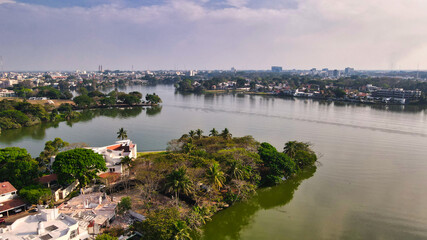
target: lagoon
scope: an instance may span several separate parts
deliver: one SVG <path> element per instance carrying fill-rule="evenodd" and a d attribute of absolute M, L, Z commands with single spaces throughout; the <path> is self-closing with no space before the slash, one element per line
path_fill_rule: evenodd
<path fill-rule="evenodd" d="M 256 140 L 269 142 L 280 150 L 286 141 L 295 140 L 312 142 L 316 152 L 321 155 L 316 171 L 309 171 L 278 186 L 259 190 L 257 195 L 246 202 L 239 203 L 217 214 L 204 228 L 204 239 L 427 239 L 427 147 L 427 110 L 413 106 L 390 106 L 360 105 L 299 99 L 284 99 L 267 96 L 259 96 L 236 94 L 218 95 L 210 94 L 206 95 L 182 94 L 176 93 L 173 86 L 158 85 L 153 87 L 147 86 L 134 86 L 118 90 L 157 94 L 164 100 L 161 109 L 144 108 L 100 111 L 88 114 L 84 121 L 69 124 L 62 122 L 56 125 L 45 124 L 21 129 L 3 131 L 0 136 L 0 147 L 15 146 L 25 148 L 35 157 L 42 151 L 45 142 L 58 137 L 71 143 L 84 142 L 91 146 L 102 146 L 114 143 L 117 130 L 122 127 L 128 131 L 128 137 L 138 144 L 138 151 L 164 150 L 170 139 L 177 138 L 192 129 L 201 128 L 206 134 L 214 127 L 219 130 L 227 127 L 234 136 L 253 135 Z"/>

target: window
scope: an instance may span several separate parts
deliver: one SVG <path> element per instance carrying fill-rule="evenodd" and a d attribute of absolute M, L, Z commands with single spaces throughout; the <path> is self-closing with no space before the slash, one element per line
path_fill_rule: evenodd
<path fill-rule="evenodd" d="M 71 231 L 70 235 L 70 239 L 72 239 L 76 237 L 77 235 L 77 230 L 72 230 L 74 231 Z"/>

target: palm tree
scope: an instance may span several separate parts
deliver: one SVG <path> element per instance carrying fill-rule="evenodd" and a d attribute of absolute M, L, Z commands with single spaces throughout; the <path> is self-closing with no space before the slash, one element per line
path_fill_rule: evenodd
<path fill-rule="evenodd" d="M 72 119 L 73 117 L 74 119 L 74 112 L 70 111 L 68 111 L 64 113 L 64 119 L 68 121 Z"/>
<path fill-rule="evenodd" d="M 222 132 L 221 135 L 222 137 L 228 140 L 229 139 L 231 139 L 232 135 L 226 127 Z"/>
<path fill-rule="evenodd" d="M 124 128 L 120 128 L 118 132 L 116 133 L 118 134 L 117 138 L 123 140 L 127 138 L 128 136 L 127 137 L 127 132 L 128 131 L 124 130 Z"/>
<path fill-rule="evenodd" d="M 202 138 L 203 134 L 202 136 L 203 133 L 203 130 L 199 129 L 197 129 L 196 132 L 196 134 L 199 139 Z"/>
<path fill-rule="evenodd" d="M 176 233 L 174 237 L 174 240 L 191 240 L 190 232 L 191 230 L 187 224 L 184 221 L 180 220 L 173 223 L 176 231 Z"/>
<path fill-rule="evenodd" d="M 214 127 L 210 132 L 209 136 L 218 136 L 219 133 L 218 132 Z"/>
<path fill-rule="evenodd" d="M 127 169 L 129 169 L 132 162 L 132 159 L 128 156 L 124 156 L 126 157 L 121 158 L 121 164 L 127 166 Z"/>
<path fill-rule="evenodd" d="M 286 143 L 284 149 L 284 153 L 288 155 L 289 157 L 294 158 L 297 151 L 303 150 L 304 151 L 312 151 L 308 148 L 310 147 L 310 143 L 307 143 L 295 141 L 290 141 Z"/>
<path fill-rule="evenodd" d="M 194 138 L 194 137 L 196 134 L 197 133 L 193 130 L 192 130 L 187 134 L 191 137 L 189 138 Z"/>
<path fill-rule="evenodd" d="M 166 177 L 166 187 L 168 192 L 174 192 L 176 201 L 176 205 L 178 206 L 179 202 L 179 194 L 182 193 L 187 194 L 191 193 L 192 189 L 192 185 L 191 181 L 188 176 L 184 167 L 180 167 L 180 168 L 174 170 L 169 174 Z"/>
<path fill-rule="evenodd" d="M 244 178 L 244 171 L 241 169 L 243 168 L 241 162 L 237 160 L 234 160 L 228 163 L 229 167 L 228 173 L 230 177 L 231 176 L 232 179 L 241 180 Z"/>
<path fill-rule="evenodd" d="M 190 153 L 195 149 L 195 145 L 190 142 L 186 144 L 183 148 L 183 149 L 186 153 Z"/>
<path fill-rule="evenodd" d="M 222 188 L 225 180 L 224 174 L 225 173 L 221 171 L 220 166 L 218 163 L 214 163 L 207 169 L 206 174 L 208 179 L 212 185 L 218 189 L 218 190 Z"/>

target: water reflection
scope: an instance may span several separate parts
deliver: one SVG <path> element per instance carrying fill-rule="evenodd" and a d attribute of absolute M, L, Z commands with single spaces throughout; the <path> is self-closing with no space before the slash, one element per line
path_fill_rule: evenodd
<path fill-rule="evenodd" d="M 141 114 L 144 109 L 147 116 L 154 116 L 160 113 L 162 109 L 162 106 L 156 106 L 154 107 L 149 107 L 145 108 L 141 107 L 123 108 L 117 108 L 99 109 L 87 110 L 81 111 L 80 117 L 66 122 L 66 126 L 67 125 L 71 127 L 75 124 L 81 122 L 88 122 L 95 118 L 100 117 L 105 117 L 121 119 L 134 118 Z M 46 130 L 50 128 L 55 128 L 59 127 L 59 121 L 54 123 L 44 123 L 33 126 L 16 129 L 5 130 L 1 132 L 0 143 L 9 144 L 19 141 L 27 137 L 31 137 L 33 139 L 43 140 L 46 134 Z"/>
<path fill-rule="evenodd" d="M 220 212 L 213 217 L 212 221 L 205 226 L 203 230 L 203 235 L 202 239 L 206 240 L 239 239 L 241 238 L 240 234 L 244 228 L 248 227 L 253 222 L 253 218 L 258 211 L 281 207 L 289 203 L 292 199 L 296 190 L 303 180 L 307 179 L 313 176 L 316 170 L 315 166 L 305 170 L 295 177 L 288 180 L 282 184 L 273 187 L 260 189 L 255 196 L 244 202 L 239 203 L 227 209 Z"/>
<path fill-rule="evenodd" d="M 146 109 L 146 115 L 149 116 L 154 116 L 159 114 L 162 110 L 162 106 L 160 105 L 156 106 L 154 106 Z"/>

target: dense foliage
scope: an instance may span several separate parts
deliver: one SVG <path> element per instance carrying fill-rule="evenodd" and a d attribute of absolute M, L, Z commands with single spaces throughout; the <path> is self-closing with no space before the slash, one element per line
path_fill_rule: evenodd
<path fill-rule="evenodd" d="M 8 148 L 0 149 L 0 182 L 8 181 L 14 186 L 18 189 L 20 189 L 33 183 L 33 179 L 38 177 L 38 164 L 25 149 L 14 147 L 10 147 Z"/>
<path fill-rule="evenodd" d="M 118 238 L 105 233 L 97 236 L 96 236 L 95 240 L 117 240 Z"/>
<path fill-rule="evenodd" d="M 80 95 L 73 99 L 76 105 L 80 108 L 89 108 L 95 106 L 102 106 L 107 107 L 117 105 L 126 105 L 131 106 L 136 105 L 141 103 L 143 95 L 139 91 L 134 91 L 129 93 L 121 92 L 114 90 L 107 94 L 105 94 L 97 90 L 88 92 L 85 88 L 79 90 Z M 161 102 L 160 97 L 154 93 L 155 94 L 146 94 L 146 101 L 150 104 L 157 104 Z"/>
<path fill-rule="evenodd" d="M 3 129 L 19 128 L 23 126 L 30 126 L 45 121 L 49 121 L 51 114 L 47 111 L 45 107 L 39 104 L 32 104 L 27 102 L 23 102 L 15 101 L 5 99 L 0 102 L 0 128 Z"/>
<path fill-rule="evenodd" d="M 130 197 L 123 197 L 120 202 L 119 202 L 117 206 L 117 210 L 119 214 L 123 214 L 132 208 L 132 205 Z"/>
<path fill-rule="evenodd" d="M 137 225 L 137 229 L 148 239 L 186 239 L 188 229 L 196 229 L 205 223 L 214 212 L 237 201 L 244 200 L 251 196 L 257 187 L 280 183 L 281 181 L 292 177 L 306 167 L 314 164 L 317 159 L 309 144 L 295 141 L 289 145 L 291 152 L 279 152 L 270 144 L 257 142 L 251 136 L 235 137 L 226 129 L 220 132 L 215 129 L 209 130 L 210 136 L 205 136 L 201 129 L 193 130 L 179 138 L 169 142 L 168 152 L 140 157 L 133 164 L 132 170 L 144 191 L 143 197 L 149 204 L 161 194 L 172 198 L 175 207 L 151 206 L 147 221 Z M 184 211 L 176 210 L 183 207 Z M 287 154 L 292 152 L 292 157 Z"/>
<path fill-rule="evenodd" d="M 38 185 L 29 185 L 31 186 L 26 186 L 19 191 L 19 196 L 23 198 L 28 202 L 32 204 L 41 204 L 46 203 L 51 200 L 52 196 L 52 194 L 51 189 Z"/>
<path fill-rule="evenodd" d="M 89 149 L 80 149 L 75 149 L 59 153 L 56 157 L 52 167 L 53 171 L 58 175 L 58 181 L 62 184 L 67 184 L 71 183 L 76 179 L 80 182 L 81 186 L 85 186 L 88 182 L 96 177 L 98 173 L 107 170 L 105 161 L 102 155 L 98 154 L 93 151 Z"/>

